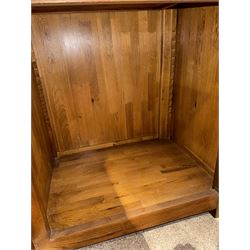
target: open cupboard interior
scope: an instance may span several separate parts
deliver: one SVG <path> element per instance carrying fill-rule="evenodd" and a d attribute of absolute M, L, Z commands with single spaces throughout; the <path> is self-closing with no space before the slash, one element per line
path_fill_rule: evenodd
<path fill-rule="evenodd" d="M 32 243 L 35 249 L 75 249 L 85 246 L 188 216 L 217 209 L 219 196 L 213 181 L 218 159 L 218 3 L 214 1 L 110 1 L 32 0 Z"/>

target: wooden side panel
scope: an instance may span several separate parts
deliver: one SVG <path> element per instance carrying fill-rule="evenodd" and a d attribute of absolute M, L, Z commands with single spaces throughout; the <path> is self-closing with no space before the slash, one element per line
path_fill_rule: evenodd
<path fill-rule="evenodd" d="M 161 10 L 149 10 L 147 11 L 137 11 L 66 13 L 34 14 L 32 18 L 32 33 L 34 50 L 44 89 L 47 96 L 47 102 L 51 119 L 52 128 L 58 144 L 58 153 L 87 146 L 95 145 L 148 136 L 158 137 L 159 106 L 160 76 L 161 44 Z"/>
<path fill-rule="evenodd" d="M 39 245 L 45 241 L 48 241 L 49 237 L 49 227 L 48 222 L 46 216 L 46 214 L 41 206 L 42 204 L 37 194 L 38 194 L 38 190 L 37 189 L 34 185 L 34 183 L 32 183 L 32 245 L 33 243 L 35 249 L 40 249 Z"/>
<path fill-rule="evenodd" d="M 188 8 L 178 10 L 177 41 L 177 48 L 175 77 L 174 102 L 175 108 L 174 117 L 174 138 L 177 143 L 185 147 L 200 159 L 211 173 L 214 172 L 218 148 L 218 6 L 212 7 Z"/>
<path fill-rule="evenodd" d="M 49 135 L 50 139 L 49 140 L 51 143 L 51 148 L 53 156 L 56 157 L 56 142 L 54 138 L 54 136 L 52 132 L 48 111 L 46 104 L 44 92 L 42 86 L 41 79 L 37 66 L 37 61 L 36 63 L 34 52 L 32 47 L 32 74 L 33 84 L 34 82 L 36 86 L 33 86 L 37 89 L 35 90 L 34 90 L 38 95 L 36 101 L 38 105 L 39 102 L 39 109 L 42 114 L 43 115 L 39 115 L 45 119 L 42 120 L 45 120 L 45 126 L 44 126 L 48 132 L 44 132 Z M 38 101 L 38 97 L 39 95 L 39 99 Z"/>
<path fill-rule="evenodd" d="M 52 163 L 53 157 L 51 147 L 50 140 L 41 108 L 41 105 L 39 97 L 38 89 L 35 81 L 34 74 L 32 74 L 32 184 L 36 187 L 38 198 L 41 203 L 41 205 L 44 212 L 47 207 L 49 191 L 50 184 L 51 180 L 52 168 Z"/>
<path fill-rule="evenodd" d="M 162 45 L 162 62 L 161 83 L 161 87 L 160 110 L 159 136 L 159 137 L 166 139 L 172 139 L 172 107 L 173 93 L 174 71 L 175 59 L 176 37 L 176 25 L 177 9 L 170 9 L 168 10 L 163 10 L 163 23 L 162 32 L 163 36 Z"/>
<path fill-rule="evenodd" d="M 53 151 L 43 112 L 42 105 L 40 101 L 40 96 L 38 87 L 35 76 L 34 68 L 32 68 L 32 241 L 37 250 L 39 247 L 39 242 L 41 242 L 48 239 L 49 232 L 49 228 L 46 215 L 46 211 L 48 202 L 49 191 L 52 173 Z"/>

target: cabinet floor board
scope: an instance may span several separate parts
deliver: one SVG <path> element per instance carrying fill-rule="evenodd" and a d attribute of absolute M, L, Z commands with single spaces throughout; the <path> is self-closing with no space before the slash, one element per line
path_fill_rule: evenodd
<path fill-rule="evenodd" d="M 56 242 L 57 237 L 66 240 L 68 235 L 84 233 L 80 238 L 84 245 L 110 238 L 151 226 L 164 222 L 161 216 L 171 216 L 166 221 L 172 220 L 170 208 L 174 208 L 174 219 L 182 217 L 182 209 L 177 209 L 179 205 L 185 204 L 185 209 L 191 209 L 189 214 L 200 212 L 216 208 L 217 194 L 212 188 L 212 179 L 199 163 L 174 143 L 166 140 L 153 140 L 86 152 L 62 159 L 53 172 L 48 205 L 47 214 L 51 231 L 51 240 Z M 206 206 L 201 207 L 203 198 L 211 200 L 205 202 Z M 191 206 L 187 204 L 192 201 Z"/>

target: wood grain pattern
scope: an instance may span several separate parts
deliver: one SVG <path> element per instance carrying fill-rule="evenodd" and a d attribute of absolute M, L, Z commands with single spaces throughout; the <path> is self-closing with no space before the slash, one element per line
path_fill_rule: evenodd
<path fill-rule="evenodd" d="M 60 166 L 54 169 L 48 209 L 47 213 L 50 226 L 53 246 L 70 247 L 90 244 L 113 237 L 168 221 L 174 218 L 185 216 L 184 212 L 192 213 L 210 210 L 216 208 L 217 196 L 216 192 L 211 191 L 212 179 L 196 161 L 179 148 L 176 144 L 165 141 L 156 140 L 148 142 L 142 142 L 89 152 L 61 161 Z M 201 203 L 197 206 L 198 199 Z"/>
<path fill-rule="evenodd" d="M 40 100 L 39 91 L 35 76 L 34 70 L 32 70 L 32 240 L 35 246 L 37 247 L 40 241 L 45 241 L 48 237 L 49 227 L 48 225 L 46 213 L 48 201 L 49 191 L 52 173 L 53 156 L 52 151 L 50 139 L 47 129 L 46 123 L 43 114 L 42 106 Z"/>
<path fill-rule="evenodd" d="M 174 140 L 179 144 L 184 146 L 192 152 L 198 158 L 203 162 L 209 172 L 213 173 L 215 168 L 216 159 L 218 150 L 218 7 L 201 7 L 197 8 L 186 8 L 178 10 L 178 24 L 177 47 L 174 98 L 175 96 L 174 110 Z"/>
<path fill-rule="evenodd" d="M 46 211 L 51 177 L 53 165 L 53 157 L 51 148 L 51 144 L 42 110 L 40 100 L 38 88 L 36 84 L 34 76 L 34 71 L 32 77 L 32 181 L 37 188 L 39 193 L 39 197 L 42 203 L 43 210 Z"/>
<path fill-rule="evenodd" d="M 208 7 L 186 8 L 184 4 L 180 10 L 151 10 L 72 12 L 37 13 L 32 15 L 32 41 L 34 50 L 32 84 L 32 241 L 36 250 L 61 249 L 74 249 L 205 211 L 216 211 L 218 200 L 218 193 L 213 188 L 213 177 L 208 173 L 213 173 L 218 150 L 218 7 Z M 202 2 L 196 1 L 102 0 L 86 1 L 80 0 L 32 0 L 32 6 L 44 7 L 95 6 L 99 7 L 126 4 L 134 7 L 138 4 L 150 4 L 154 5 L 167 3 Z M 52 169 L 55 152 L 59 158 L 57 167 Z M 175 143 L 167 140 L 149 140 L 157 138 L 172 138 L 173 130 Z M 55 140 L 55 150 L 52 144 Z"/>
<path fill-rule="evenodd" d="M 32 87 L 34 87 L 34 95 L 38 94 L 38 96 L 33 100 L 37 103 L 35 104 L 42 114 L 43 120 L 45 120 L 45 124 L 44 129 L 47 130 L 46 135 L 48 134 L 50 138 L 49 139 L 51 145 L 50 148 L 52 152 L 52 157 L 55 158 L 57 154 L 56 149 L 56 141 L 53 134 L 52 130 L 49 116 L 48 111 L 46 104 L 44 92 L 42 87 L 41 78 L 38 71 L 37 64 L 34 53 L 33 48 L 32 49 L 32 79 L 34 79 L 32 84 L 37 85 Z M 38 98 L 39 96 L 39 99 L 35 99 Z"/>
<path fill-rule="evenodd" d="M 32 215 L 32 242 L 35 248 L 36 249 L 40 249 L 40 248 L 41 243 L 42 245 L 49 240 L 49 233 L 50 231 L 48 222 L 45 211 L 42 207 L 42 203 L 38 195 L 39 191 L 32 181 L 32 203 L 31 207 Z M 43 248 L 41 248 L 41 249 L 45 249 Z"/>
<path fill-rule="evenodd" d="M 52 230 L 58 230 L 83 224 L 111 215 L 122 212 L 127 209 L 137 209 L 181 197 L 193 192 L 201 192 L 210 188 L 212 184 L 212 180 L 196 162 L 181 151 L 175 144 L 156 140 L 158 141 L 143 142 L 90 152 L 86 152 L 83 156 L 78 159 L 62 162 L 59 167 L 54 170 L 52 179 L 48 211 L 48 215 L 50 226 Z"/>
<path fill-rule="evenodd" d="M 63 157 L 72 156 L 70 155 L 81 153 L 83 152 L 95 150 L 107 148 L 114 147 L 125 144 L 135 143 L 136 142 L 153 140 L 158 138 L 158 136 L 148 136 L 146 137 L 134 138 L 126 140 L 119 141 L 108 143 L 95 145 L 91 146 L 87 146 L 82 148 L 75 149 L 62 152 L 58 152 L 58 160 L 59 160 Z"/>
<path fill-rule="evenodd" d="M 41 249 L 57 249 L 63 247 L 63 249 L 74 249 L 92 244 L 141 230 L 157 225 L 200 213 L 211 210 L 216 206 L 218 195 L 216 191 L 212 190 L 205 191 L 207 192 L 198 193 L 182 198 L 151 207 L 152 208 L 138 210 L 132 213 L 128 214 L 129 219 L 122 215 L 114 219 L 108 220 L 100 225 L 90 225 L 93 227 L 83 228 L 78 228 L 78 231 L 71 234 L 63 235 L 58 234 L 50 241 L 44 241 L 43 248 Z"/>
<path fill-rule="evenodd" d="M 32 20 L 33 44 L 39 70 L 47 97 L 52 126 L 58 145 L 58 152 L 75 149 L 87 146 L 148 136 L 158 136 L 159 104 L 161 41 L 161 11 L 130 11 L 86 13 L 40 14 L 33 15 Z"/>
<path fill-rule="evenodd" d="M 162 47 L 162 62 L 161 83 L 160 106 L 160 112 L 159 133 L 159 138 L 168 139 L 172 139 L 173 129 L 172 115 L 173 97 L 174 74 L 175 60 L 176 35 L 177 13 L 177 9 L 173 9 L 169 10 L 163 10 L 163 23 L 162 32 L 163 36 Z"/>

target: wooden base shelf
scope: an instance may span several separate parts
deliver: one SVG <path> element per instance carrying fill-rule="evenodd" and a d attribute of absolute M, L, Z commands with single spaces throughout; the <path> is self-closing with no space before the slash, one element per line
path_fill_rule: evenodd
<path fill-rule="evenodd" d="M 152 140 L 87 152 L 63 159 L 53 171 L 47 213 L 51 233 L 49 241 L 43 242 L 41 249 L 61 247 L 61 248 L 72 249 L 109 239 L 180 218 L 215 209 L 217 205 L 218 193 L 212 189 L 212 179 L 198 162 L 174 143 L 164 140 Z"/>

